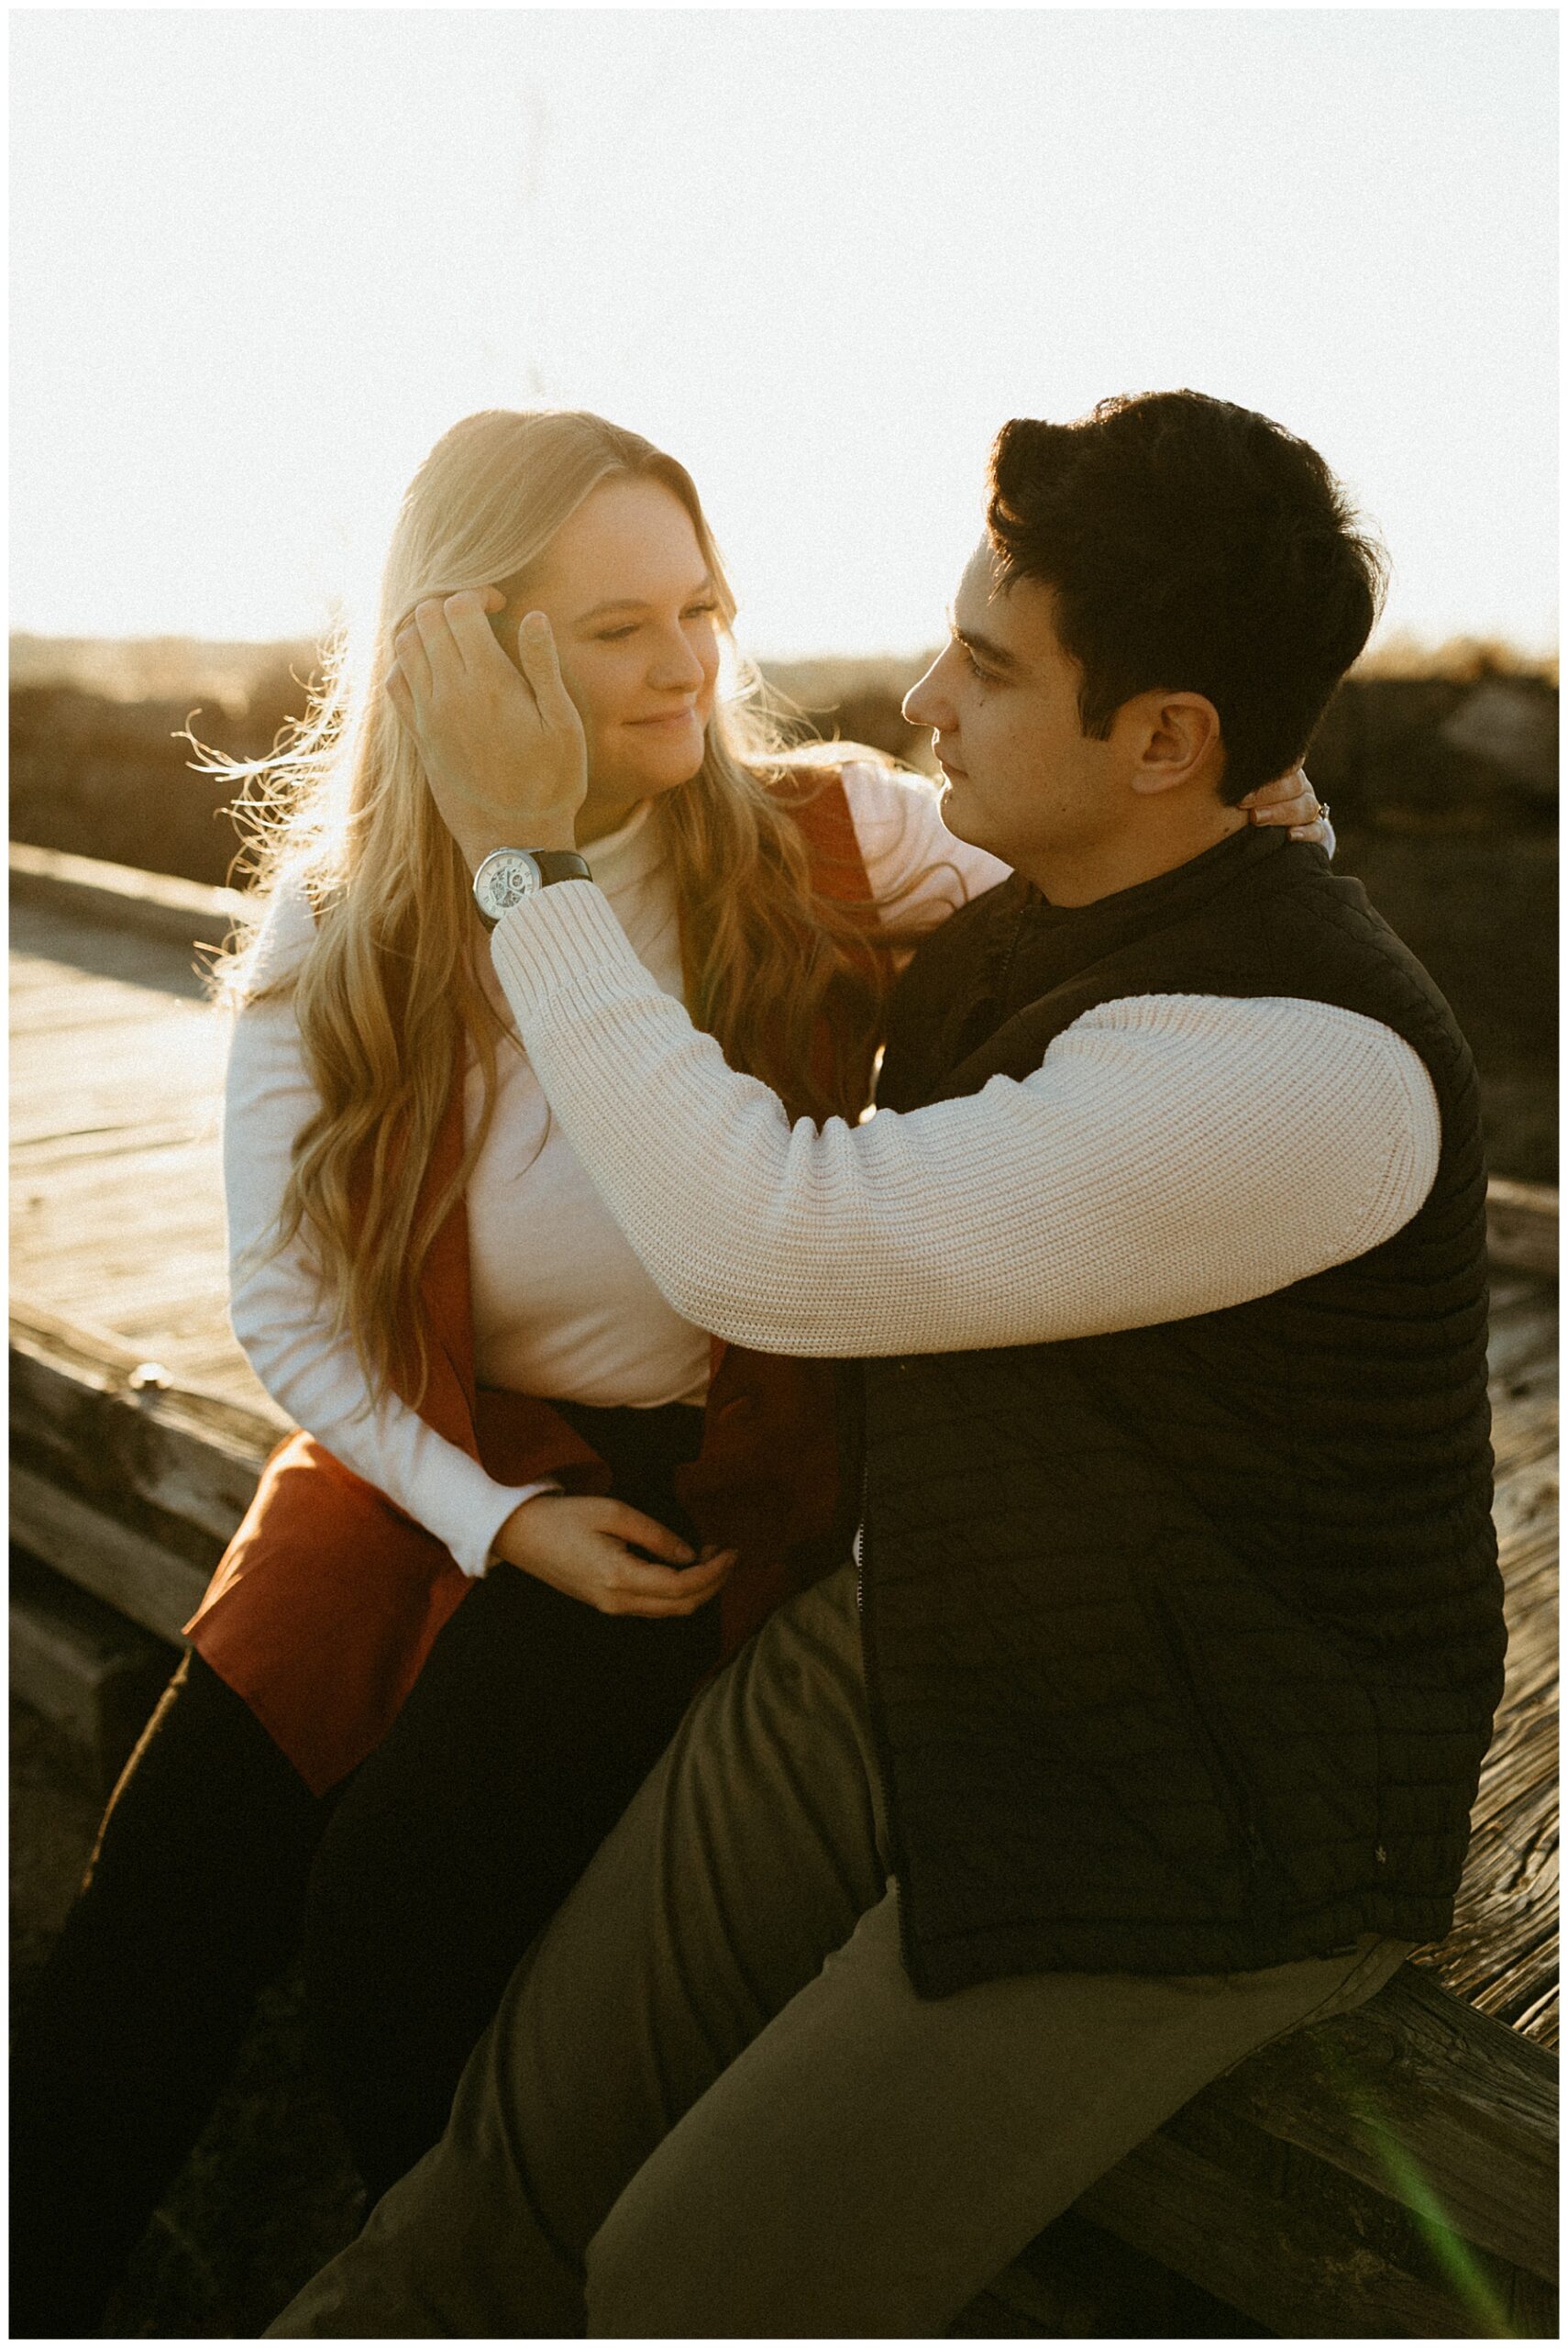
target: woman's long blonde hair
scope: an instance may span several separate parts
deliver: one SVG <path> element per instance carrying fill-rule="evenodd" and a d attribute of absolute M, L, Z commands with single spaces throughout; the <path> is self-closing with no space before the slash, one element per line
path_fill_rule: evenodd
<path fill-rule="evenodd" d="M 335 1327 L 350 1333 L 373 1396 L 393 1390 L 417 1404 L 425 1385 L 427 1348 L 418 1289 L 433 1239 L 467 1184 L 493 1113 L 501 1022 L 479 979 L 469 877 L 382 688 L 395 634 L 421 599 L 513 580 L 536 563 L 566 520 L 604 480 L 627 474 L 664 483 L 690 515 L 727 631 L 735 607 L 693 484 L 684 468 L 642 437 L 584 411 L 488 411 L 467 417 L 437 441 L 404 494 L 386 563 L 374 629 L 364 643 L 338 638 L 307 717 L 273 758 L 228 770 L 251 786 L 242 804 L 257 909 L 216 975 L 230 1003 L 290 993 L 320 1106 L 298 1135 L 276 1245 L 304 1234 Z M 716 706 L 700 773 L 657 802 L 679 904 L 688 1003 L 733 1064 L 768 1081 L 796 1114 L 856 1116 L 866 1104 L 891 952 L 910 940 L 858 906 L 819 894 L 790 802 L 823 785 L 757 709 L 754 694 Z M 422 1207 L 422 1190 L 454 1081 L 474 1050 L 483 1073 L 483 1113 L 453 1178 Z M 269 980 L 253 951 L 269 900 L 285 880 L 305 890 L 317 919 L 314 942 L 293 969 Z"/>

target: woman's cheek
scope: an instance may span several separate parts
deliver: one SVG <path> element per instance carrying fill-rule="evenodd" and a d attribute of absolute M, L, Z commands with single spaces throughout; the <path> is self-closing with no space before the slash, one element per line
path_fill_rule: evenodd
<path fill-rule="evenodd" d="M 603 729 L 608 715 L 606 682 L 596 665 L 579 660 L 570 664 L 561 662 L 562 680 L 583 724 L 585 734 L 591 742 Z"/>

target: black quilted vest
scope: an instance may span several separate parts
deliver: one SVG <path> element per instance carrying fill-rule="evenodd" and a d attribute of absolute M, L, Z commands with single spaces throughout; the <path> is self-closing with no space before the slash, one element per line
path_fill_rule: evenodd
<path fill-rule="evenodd" d="M 1055 909 L 1017 877 L 962 911 L 920 950 L 896 993 L 878 1100 L 896 1110 L 977 1091 L 994 1073 L 1025 1078 L 1058 1033 L 1103 1001 L 1157 992 L 1309 998 L 1375 1017 L 1408 1040 L 1430 1069 L 1442 1113 L 1443 1148 L 1432 1192 L 1405 1229 L 1359 1258 L 1244 1305 L 1156 1326 L 1047 1345 L 866 1361 L 860 1383 L 864 1455 L 862 1630 L 911 1980 L 927 1995 L 1021 1971 L 1231 1972 L 1329 1953 L 1372 1931 L 1420 1942 L 1446 1932 L 1502 1674 L 1505 1638 L 1493 1523 L 1485 1350 L 1485 1184 L 1474 1068 L 1451 1013 L 1419 964 L 1320 849 L 1250 829 L 1161 879 L 1081 909 Z"/>

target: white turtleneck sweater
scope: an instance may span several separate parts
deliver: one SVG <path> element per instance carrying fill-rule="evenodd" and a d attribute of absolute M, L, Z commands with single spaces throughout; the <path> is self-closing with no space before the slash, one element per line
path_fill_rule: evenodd
<path fill-rule="evenodd" d="M 661 1294 L 581 1161 L 514 1035 L 501 1047 L 496 1113 L 467 1191 L 474 1330 L 479 1380 L 551 1399 L 638 1407 L 703 1400 L 710 1364 L 707 1328 Z M 224 1148 L 233 1330 L 264 1386 L 296 1422 L 443 1541 L 468 1573 L 482 1573 L 501 1523 L 522 1501 L 554 1485 L 502 1486 L 395 1400 L 372 1410 L 350 1340 L 330 1341 L 321 1297 L 302 1246 L 270 1255 L 296 1135 L 317 1104 L 288 998 L 248 1004 L 235 1022 L 225 1087 Z M 867 763 L 845 768 L 845 791 L 874 893 L 901 920 L 941 903 L 950 909 L 1003 879 L 1006 868 L 943 830 L 933 789 Z M 587 847 L 599 896 L 644 983 L 680 1005 L 678 908 L 650 801 L 621 829 Z M 304 892 L 285 886 L 272 903 L 258 946 L 258 975 L 280 975 L 300 960 L 315 932 Z M 478 1123 L 482 1080 L 471 1064 L 465 1100 L 470 1135 Z M 489 973 L 494 1002 L 511 1019 L 499 982 Z"/>
<path fill-rule="evenodd" d="M 1267 1292 L 1379 1244 L 1415 1213 L 1435 1176 L 1440 1139 L 1436 1098 L 1419 1058 L 1388 1028 L 1353 1013 L 1297 1000 L 1152 996 L 1109 1003 L 1074 1023 L 1023 1083 L 996 1077 L 978 1096 L 862 1124 L 790 1124 L 775 1095 L 733 1070 L 681 1006 L 676 902 L 646 805 L 619 832 L 589 847 L 595 881 L 559 884 L 508 914 L 491 940 L 498 1007 L 510 1007 L 523 1042 L 503 1046 L 496 1114 L 468 1192 L 475 1338 L 480 1380 L 551 1398 L 640 1407 L 703 1397 L 710 1332 L 764 1350 L 846 1356 L 1021 1344 L 1176 1318 Z M 224 1122 L 234 1329 L 263 1384 L 298 1423 L 441 1539 L 468 1573 L 482 1573 L 504 1517 L 546 1484 L 505 1488 L 396 1401 L 371 1409 L 350 1342 L 330 1342 L 317 1287 L 300 1247 L 268 1256 L 297 1133 L 315 1105 L 288 1000 L 249 1005 L 236 1022 Z M 875 893 L 904 918 L 922 905 L 955 906 L 1006 877 L 1000 863 L 945 834 L 928 786 L 854 763 L 845 783 Z M 259 944 L 263 968 L 281 971 L 308 946 L 312 918 L 303 896 L 282 892 Z M 472 1131 L 480 1083 L 470 1068 L 467 1106 Z"/>

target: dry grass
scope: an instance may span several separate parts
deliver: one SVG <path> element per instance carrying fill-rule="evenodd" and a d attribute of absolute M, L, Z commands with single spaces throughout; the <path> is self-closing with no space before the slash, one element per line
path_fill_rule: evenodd
<path fill-rule="evenodd" d="M 73 690 L 121 703 L 191 700 L 215 703 L 229 717 L 243 717 L 259 694 L 274 692 L 279 679 L 308 679 L 318 659 L 318 648 L 309 639 L 248 643 L 208 641 L 181 637 L 132 639 L 52 637 L 19 633 L 10 637 L 10 690 Z"/>
<path fill-rule="evenodd" d="M 1472 684 L 1491 677 L 1529 679 L 1556 687 L 1559 681 L 1559 657 L 1527 655 L 1501 639 L 1458 636 L 1431 647 L 1406 632 L 1392 632 L 1356 664 L 1351 674 L 1358 678 L 1403 679 Z"/>
<path fill-rule="evenodd" d="M 319 647 L 310 638 L 247 642 L 171 637 L 124 639 L 40 636 L 21 632 L 10 636 L 11 688 L 62 688 L 94 693 L 116 702 L 177 700 L 187 695 L 214 701 L 236 717 L 282 673 L 307 679 L 319 658 Z M 1488 676 L 1529 678 L 1558 684 L 1558 657 L 1529 655 L 1500 639 L 1459 636 L 1434 646 L 1400 631 L 1383 639 L 1351 672 L 1356 676 L 1474 683 Z M 836 657 L 760 664 L 770 684 L 808 716 L 833 712 L 843 703 L 873 696 L 899 699 L 929 663 L 935 648 L 903 656 Z"/>

